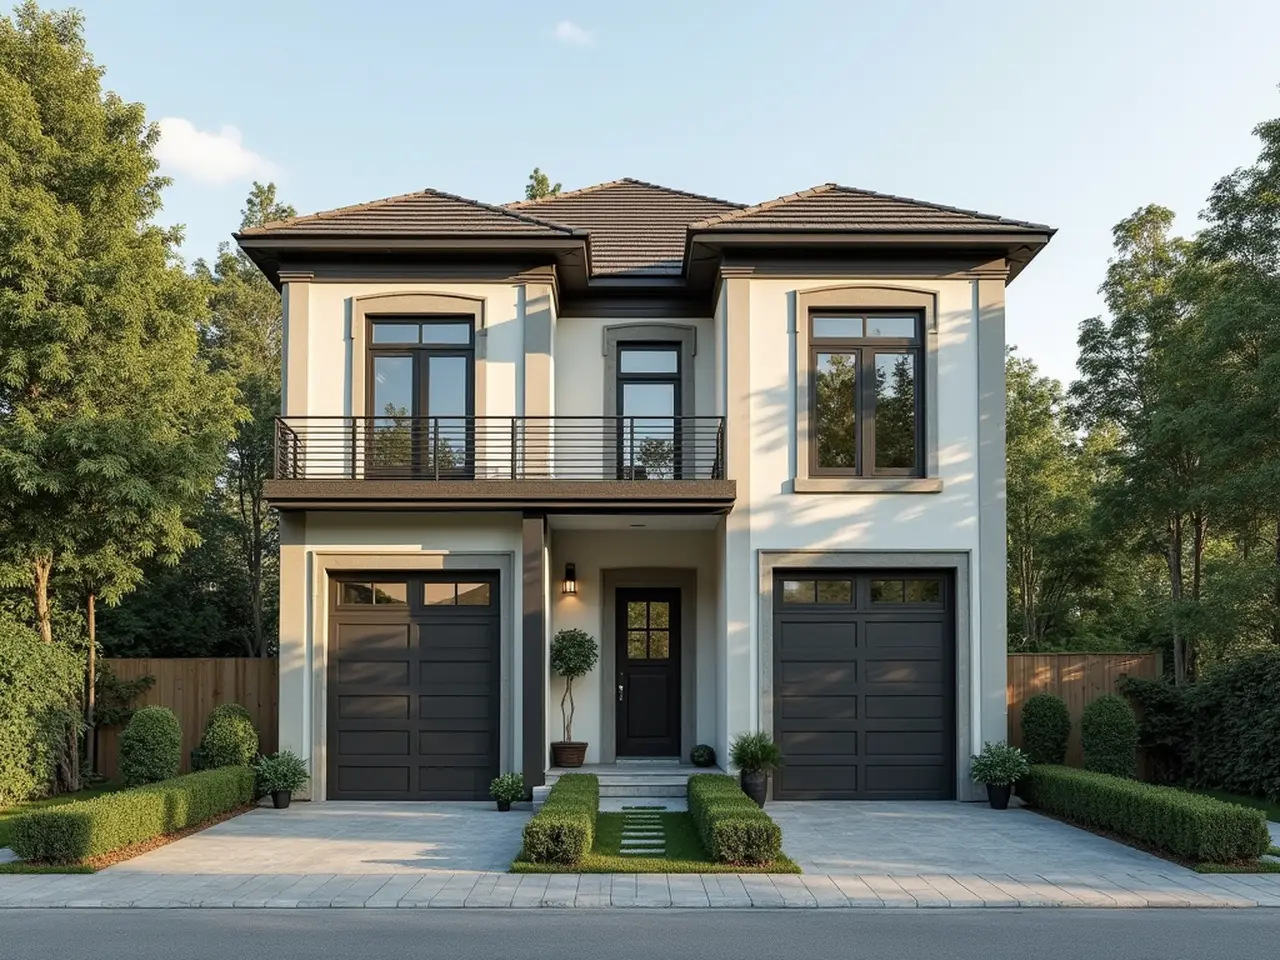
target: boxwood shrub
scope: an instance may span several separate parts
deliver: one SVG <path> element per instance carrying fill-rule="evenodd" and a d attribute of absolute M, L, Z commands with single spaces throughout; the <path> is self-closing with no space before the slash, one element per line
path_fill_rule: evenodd
<path fill-rule="evenodd" d="M 708 855 L 717 862 L 733 864 L 769 864 L 781 855 L 781 830 L 775 822 L 743 792 L 735 778 L 727 775 L 696 774 L 689 777 L 687 789 L 688 810 Z"/>
<path fill-rule="evenodd" d="M 1081 722 L 1081 739 L 1085 769 L 1123 777 L 1132 777 L 1136 775 L 1138 732 L 1136 716 L 1128 701 L 1116 694 L 1104 694 L 1086 705 Z"/>
<path fill-rule="evenodd" d="M 258 755 L 259 738 L 249 713 L 241 704 L 228 703 L 217 706 L 209 716 L 197 751 L 201 769 L 211 769 L 229 766 L 250 766 Z"/>
<path fill-rule="evenodd" d="M 180 723 L 172 710 L 159 706 L 147 706 L 136 711 L 121 735 L 119 743 L 119 770 L 125 784 L 131 787 L 168 780 L 176 776 L 180 768 L 182 751 L 182 737 Z"/>
<path fill-rule="evenodd" d="M 228 767 L 179 777 L 146 786 L 53 807 L 39 808 L 11 819 L 10 836 L 12 849 L 23 859 L 57 863 L 74 863 L 192 826 L 253 801 L 255 772 L 247 767 Z"/>
<path fill-rule="evenodd" d="M 561 776 L 552 787 L 542 808 L 527 823 L 523 832 L 523 847 L 518 859 L 533 863 L 574 864 L 591 850 L 594 842 L 599 804 L 599 784 L 596 776 L 589 774 L 567 774 Z"/>
<path fill-rule="evenodd" d="M 1053 765 L 1035 765 L 1017 787 L 1017 793 L 1031 806 L 1089 828 L 1106 830 L 1189 861 L 1226 863 L 1255 860 L 1266 852 L 1270 842 L 1266 822 L 1261 811 L 1168 787 L 1148 784 L 1117 776 Z"/>
<path fill-rule="evenodd" d="M 1072 722 L 1067 704 L 1061 698 L 1049 693 L 1041 692 L 1033 695 L 1023 703 L 1021 714 L 1023 748 L 1031 763 L 1061 764 L 1065 762 Z"/>

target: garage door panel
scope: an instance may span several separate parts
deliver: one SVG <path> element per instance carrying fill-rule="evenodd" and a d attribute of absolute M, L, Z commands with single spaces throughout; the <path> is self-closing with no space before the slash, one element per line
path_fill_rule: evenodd
<path fill-rule="evenodd" d="M 393 652 L 407 651 L 410 647 L 410 629 L 408 624 L 364 623 L 337 623 L 335 647 L 340 660 L 348 653 Z"/>
<path fill-rule="evenodd" d="M 778 633 L 778 641 L 784 662 L 817 661 L 821 662 L 850 661 L 856 659 L 857 639 L 856 628 L 850 624 L 834 624 L 809 620 L 784 621 Z"/>
<path fill-rule="evenodd" d="M 773 732 L 787 760 L 775 778 L 775 795 L 780 799 L 942 799 L 954 796 L 953 613 L 944 604 L 866 603 L 872 579 L 895 579 L 895 573 L 850 573 L 858 604 L 785 603 L 780 590 L 775 590 Z M 938 592 L 949 604 L 952 591 L 946 588 Z M 804 578 L 791 571 L 786 579 Z"/>
<path fill-rule="evenodd" d="M 406 577 L 404 594 L 411 599 L 403 608 L 375 610 L 331 608 L 330 653 L 330 797 L 334 799 L 480 799 L 488 796 L 488 783 L 498 771 L 499 606 L 469 605 L 464 609 L 420 602 L 427 579 Z M 496 581 L 485 587 L 491 600 L 497 597 Z"/>

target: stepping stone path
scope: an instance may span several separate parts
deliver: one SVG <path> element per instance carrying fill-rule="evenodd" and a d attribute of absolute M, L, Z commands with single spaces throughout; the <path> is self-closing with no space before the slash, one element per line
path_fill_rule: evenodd
<path fill-rule="evenodd" d="M 620 854 L 626 856 L 665 857 L 665 833 L 661 817 L 667 808 L 656 806 L 623 807 L 623 828 L 620 849 Z"/>

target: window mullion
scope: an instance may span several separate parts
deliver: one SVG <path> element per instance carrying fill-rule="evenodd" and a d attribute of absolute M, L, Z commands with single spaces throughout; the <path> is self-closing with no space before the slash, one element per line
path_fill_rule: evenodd
<path fill-rule="evenodd" d="M 859 353 L 859 441 L 858 445 L 859 475 L 869 477 L 874 475 L 875 471 L 874 445 L 875 441 L 875 350 L 865 346 Z"/>

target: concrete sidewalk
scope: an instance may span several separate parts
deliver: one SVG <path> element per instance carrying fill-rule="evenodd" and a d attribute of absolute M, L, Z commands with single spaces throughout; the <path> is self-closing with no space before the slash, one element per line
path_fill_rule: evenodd
<path fill-rule="evenodd" d="M 872 874 L 724 875 L 518 875 L 489 871 L 436 871 L 428 873 L 310 874 L 273 873 L 176 875 L 112 869 L 93 875 L 0 875 L 0 908 L 385 908 L 389 907 L 566 908 L 739 908 L 1210 907 L 1280 907 L 1280 875 L 1200 875 L 1172 866 L 1165 870 L 1101 875 L 1027 874 L 876 875 Z"/>

